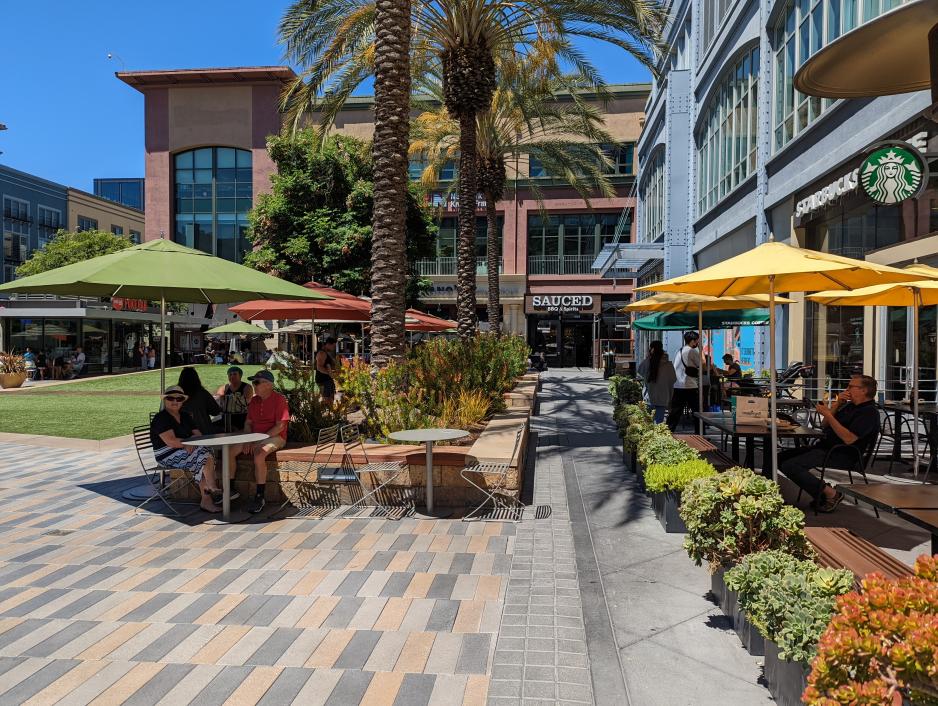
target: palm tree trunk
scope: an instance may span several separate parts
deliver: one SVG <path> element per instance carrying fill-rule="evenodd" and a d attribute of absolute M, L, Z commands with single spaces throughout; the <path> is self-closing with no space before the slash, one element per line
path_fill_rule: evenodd
<path fill-rule="evenodd" d="M 465 339 L 473 337 L 476 330 L 476 268 L 475 239 L 478 180 L 476 147 L 476 111 L 465 111 L 460 116 L 460 149 L 458 183 L 459 204 L 458 209 L 458 221 L 459 235 L 457 265 L 457 319 L 459 335 Z"/>
<path fill-rule="evenodd" d="M 410 88 L 410 70 L 409 63 L 411 8 L 411 0 L 377 0 L 375 18 L 375 123 L 373 143 L 374 188 L 371 287 L 372 300 L 371 323 L 372 344 L 371 361 L 382 366 L 391 359 L 403 357 L 405 348 L 405 291 L 407 271 L 405 251 L 408 142 L 409 138 Z"/>
<path fill-rule="evenodd" d="M 491 191 L 487 191 L 485 195 L 486 201 L 487 241 L 486 247 L 488 278 L 488 319 L 491 331 L 500 337 L 501 333 L 500 278 L 499 262 L 501 256 L 498 239 L 498 228 L 496 206 L 496 195 Z"/>

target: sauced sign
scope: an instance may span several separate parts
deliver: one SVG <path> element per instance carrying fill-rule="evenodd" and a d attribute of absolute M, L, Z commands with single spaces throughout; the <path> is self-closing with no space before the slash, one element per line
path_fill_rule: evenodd
<path fill-rule="evenodd" d="M 530 302 L 529 307 L 532 312 L 582 312 L 594 309 L 594 297 L 591 295 L 534 295 L 529 297 Z"/>

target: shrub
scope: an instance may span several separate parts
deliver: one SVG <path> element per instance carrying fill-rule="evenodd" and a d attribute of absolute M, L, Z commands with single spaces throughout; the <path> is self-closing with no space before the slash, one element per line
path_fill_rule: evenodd
<path fill-rule="evenodd" d="M 938 704 L 938 555 L 932 557 L 922 556 L 916 561 L 915 576 L 892 581 L 874 573 L 863 580 L 861 593 L 849 593 L 837 599 L 837 611 L 822 637 L 803 698 L 805 703 L 814 706 L 901 704 L 905 701 L 914 704 Z"/>
<path fill-rule="evenodd" d="M 476 390 L 463 390 L 457 394 L 444 399 L 440 414 L 440 422 L 445 426 L 450 427 L 467 428 L 479 424 L 488 414 L 490 407 L 489 397 L 482 391 Z"/>
<path fill-rule="evenodd" d="M 21 373 L 26 371 L 25 359 L 21 356 L 16 354 L 8 354 L 0 352 L 0 374 L 10 374 Z"/>
<path fill-rule="evenodd" d="M 700 458 L 699 454 L 685 443 L 673 437 L 668 427 L 664 424 L 653 425 L 641 436 L 638 443 L 638 459 L 647 468 L 655 464 L 666 465 L 675 465 Z"/>
<path fill-rule="evenodd" d="M 696 459 L 672 465 L 658 464 L 653 464 L 647 467 L 644 472 L 644 480 L 647 490 L 651 492 L 682 491 L 687 484 L 695 479 L 708 477 L 716 474 L 716 469 L 705 460 Z"/>
<path fill-rule="evenodd" d="M 615 404 L 634 404 L 643 400 L 643 392 L 642 385 L 632 377 L 615 375 L 610 378 L 609 386 L 609 390 Z"/>
<path fill-rule="evenodd" d="M 315 382 L 315 370 L 292 358 L 272 366 L 278 373 L 275 388 L 287 397 L 291 414 L 291 419 L 288 429 L 289 440 L 310 443 L 317 441 L 319 430 L 337 424 L 345 423 L 348 404 L 344 398 L 331 407 L 326 406 L 322 401 L 319 389 Z"/>
<path fill-rule="evenodd" d="M 727 586 L 738 593 L 739 603 L 761 634 L 778 644 L 780 658 L 795 661 L 808 661 L 815 656 L 820 638 L 827 627 L 834 612 L 836 597 L 853 589 L 854 577 L 851 571 L 820 567 L 812 560 L 801 560 L 783 551 L 771 550 L 745 556 L 740 564 L 727 572 L 725 578 Z"/>
<path fill-rule="evenodd" d="M 623 444 L 626 451 L 636 451 L 641 436 L 654 425 L 652 415 L 644 403 L 617 405 L 614 410 L 613 416 L 623 440 Z"/>
<path fill-rule="evenodd" d="M 804 531 L 804 515 L 800 510 L 785 504 L 777 484 L 750 470 L 737 467 L 712 477 L 694 480 L 686 486 L 682 494 L 680 513 L 688 528 L 683 547 L 698 566 L 706 560 L 712 573 L 721 568 L 730 568 L 746 556 L 755 552 L 773 549 L 783 549 L 800 558 L 807 558 L 811 553 Z"/>

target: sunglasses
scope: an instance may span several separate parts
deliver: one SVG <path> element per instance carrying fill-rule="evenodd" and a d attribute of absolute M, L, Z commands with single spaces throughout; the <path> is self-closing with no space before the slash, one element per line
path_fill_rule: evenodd
<path fill-rule="evenodd" d="M 164 399 L 169 402 L 184 402 L 186 398 L 182 396 L 168 396 L 164 398 Z"/>

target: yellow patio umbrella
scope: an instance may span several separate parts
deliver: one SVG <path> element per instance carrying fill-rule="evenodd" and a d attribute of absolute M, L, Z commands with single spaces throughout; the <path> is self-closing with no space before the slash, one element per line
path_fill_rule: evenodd
<path fill-rule="evenodd" d="M 698 332 L 702 335 L 704 311 L 723 311 L 742 308 L 764 308 L 769 306 L 769 296 L 762 294 L 721 297 L 697 294 L 668 292 L 663 292 L 631 303 L 622 308 L 626 311 L 693 312 L 698 313 Z M 703 412 L 703 386 L 698 381 L 698 410 Z M 783 304 L 793 303 L 790 299 L 776 297 L 776 303 Z M 703 419 L 698 419 L 699 433 L 703 435 Z"/>
<path fill-rule="evenodd" d="M 914 272 L 826 253 L 804 249 L 771 240 L 746 252 L 699 271 L 638 288 L 638 291 L 650 291 L 701 294 L 719 297 L 758 294 L 769 294 L 770 328 L 769 352 L 770 388 L 771 467 L 773 479 L 777 479 L 776 373 L 775 366 L 775 292 L 810 292 L 826 290 L 850 290 L 877 284 L 921 280 L 923 275 Z"/>
<path fill-rule="evenodd" d="M 828 306 L 886 306 L 911 307 L 913 314 L 912 326 L 914 343 L 911 354 L 913 416 L 915 420 L 913 435 L 913 444 L 914 472 L 917 479 L 919 460 L 919 438 L 918 434 L 919 392 L 918 350 L 919 340 L 919 313 L 921 307 L 938 305 L 938 279 L 929 279 L 910 282 L 878 284 L 850 291 L 826 291 L 808 295 L 809 299 Z M 926 265 L 915 264 L 907 266 L 904 270 L 922 276 L 938 277 L 938 269 Z"/>

